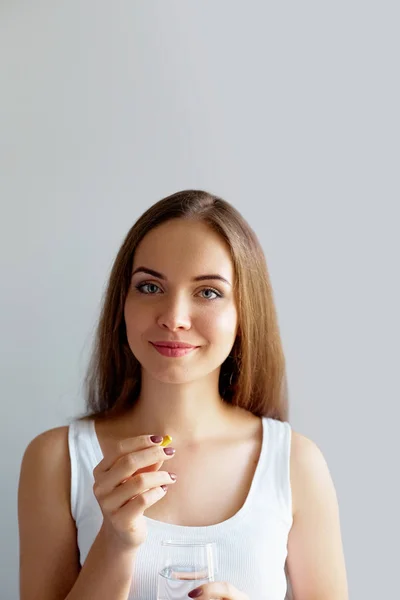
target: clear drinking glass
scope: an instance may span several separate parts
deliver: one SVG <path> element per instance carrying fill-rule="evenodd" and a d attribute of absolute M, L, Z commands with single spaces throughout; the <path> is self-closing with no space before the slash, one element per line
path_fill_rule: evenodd
<path fill-rule="evenodd" d="M 187 596 L 189 592 L 201 585 L 215 580 L 216 566 L 216 544 L 213 542 L 208 542 L 202 543 L 198 542 L 190 543 L 171 540 L 161 541 L 161 555 L 158 573 L 158 585 L 157 600 L 188 600 Z"/>

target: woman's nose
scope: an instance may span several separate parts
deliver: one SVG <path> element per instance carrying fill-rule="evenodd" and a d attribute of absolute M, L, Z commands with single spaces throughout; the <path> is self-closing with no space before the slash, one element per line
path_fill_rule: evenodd
<path fill-rule="evenodd" d="M 184 329 L 189 329 L 191 321 L 189 311 L 188 303 L 182 298 L 174 297 L 176 298 L 166 300 L 161 309 L 157 320 L 160 327 L 167 328 L 171 330 Z"/>

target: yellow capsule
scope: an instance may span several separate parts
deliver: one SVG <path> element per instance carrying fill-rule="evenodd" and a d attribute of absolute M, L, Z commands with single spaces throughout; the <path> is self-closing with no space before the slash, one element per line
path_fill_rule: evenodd
<path fill-rule="evenodd" d="M 171 437 L 168 435 L 167 435 L 163 437 L 163 440 L 161 444 L 159 444 L 163 447 L 165 447 L 169 445 L 172 441 L 172 437 Z"/>

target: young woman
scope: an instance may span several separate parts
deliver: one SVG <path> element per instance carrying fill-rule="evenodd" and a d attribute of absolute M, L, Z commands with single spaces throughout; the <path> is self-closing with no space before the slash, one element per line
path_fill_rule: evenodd
<path fill-rule="evenodd" d="M 88 413 L 68 426 L 45 431 L 30 443 L 23 457 L 19 488 L 20 566 L 21 600 L 154 600 L 157 596 L 157 570 L 162 539 L 215 542 L 218 550 L 218 575 L 215 582 L 204 584 L 191 593 L 191 598 L 238 600 L 284 600 L 288 585 L 295 600 L 347 600 L 348 596 L 337 499 L 326 462 L 315 443 L 292 430 L 288 422 L 285 365 L 270 280 L 262 249 L 252 229 L 232 205 L 204 191 L 188 190 L 166 197 L 147 210 L 130 230 L 115 260 L 105 297 L 94 350 L 87 378 Z M 173 441 L 167 448 L 160 442 L 167 434 Z"/>

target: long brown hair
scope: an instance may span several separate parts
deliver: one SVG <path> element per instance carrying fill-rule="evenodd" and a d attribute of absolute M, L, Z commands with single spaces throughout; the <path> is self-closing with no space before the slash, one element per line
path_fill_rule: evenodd
<path fill-rule="evenodd" d="M 270 279 L 263 251 L 256 235 L 241 214 L 231 204 L 219 197 L 200 190 L 184 190 L 171 195 L 155 203 L 133 225 L 126 236 L 114 262 L 105 293 L 92 353 L 85 380 L 86 404 L 87 413 L 82 418 L 104 418 L 132 407 L 139 395 L 141 380 L 141 366 L 131 351 L 127 339 L 124 317 L 124 305 L 130 284 L 134 254 L 139 243 L 150 230 L 172 219 L 181 219 L 203 222 L 220 235 L 229 246 L 235 271 L 239 332 L 230 354 L 221 366 L 219 381 L 219 393 L 225 401 L 248 410 L 258 416 L 265 416 L 284 421 L 288 421 L 288 396 L 285 363 Z"/>

